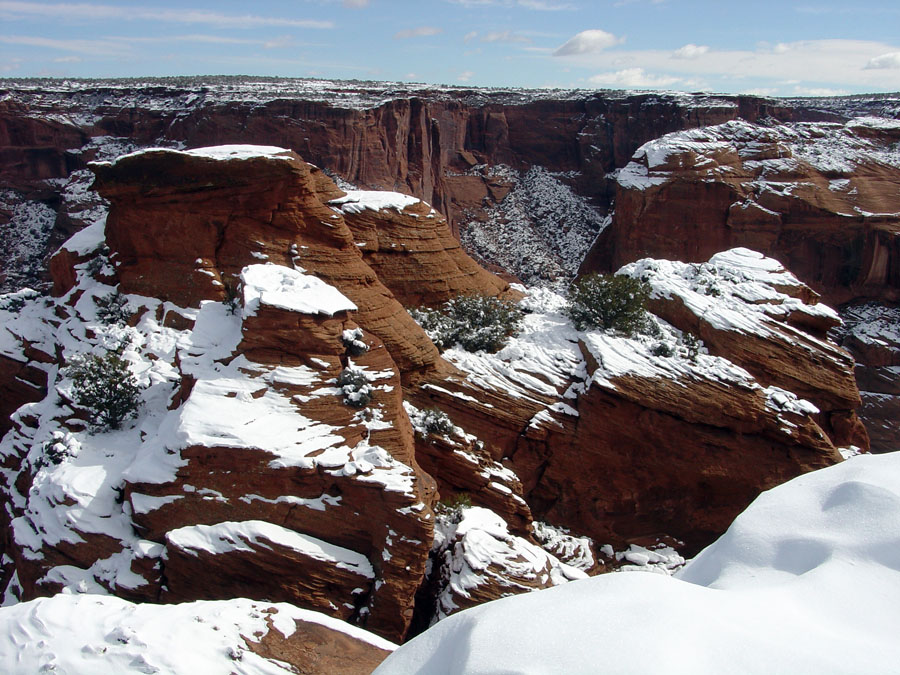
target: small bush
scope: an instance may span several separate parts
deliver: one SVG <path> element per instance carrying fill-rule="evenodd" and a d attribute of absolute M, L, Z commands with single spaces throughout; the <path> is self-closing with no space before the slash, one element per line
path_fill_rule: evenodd
<path fill-rule="evenodd" d="M 365 353 L 370 349 L 363 339 L 364 334 L 362 329 L 358 327 L 352 330 L 348 329 L 343 331 L 341 339 L 342 343 L 350 355 L 358 357 Z"/>
<path fill-rule="evenodd" d="M 364 408 L 371 400 L 374 390 L 366 373 L 360 368 L 352 365 L 344 368 L 337 379 L 337 385 L 342 390 L 344 397 L 343 401 L 346 405 L 357 408 Z"/>
<path fill-rule="evenodd" d="M 692 333 L 683 333 L 681 340 L 682 346 L 685 348 L 687 357 L 694 362 L 697 358 L 700 350 L 700 341 Z"/>
<path fill-rule="evenodd" d="M 598 329 L 618 331 L 630 336 L 647 330 L 649 323 L 645 307 L 650 295 L 650 287 L 643 281 L 623 275 L 601 275 L 596 273 L 583 277 L 571 285 L 568 295 L 568 303 L 565 312 L 578 330 Z"/>
<path fill-rule="evenodd" d="M 47 465 L 59 465 L 68 458 L 77 456 L 80 449 L 80 444 L 70 433 L 61 431 L 54 431 L 50 440 L 46 441 L 42 446 L 42 453 L 35 463 L 35 470 Z"/>
<path fill-rule="evenodd" d="M 97 430 L 118 429 L 124 420 L 136 417 L 140 403 L 141 388 L 119 352 L 114 350 L 103 356 L 89 355 L 81 357 L 68 367 L 66 372 L 73 382 L 72 389 L 75 403 L 88 411 L 92 416 L 92 426 Z"/>
<path fill-rule="evenodd" d="M 675 352 L 674 348 L 670 345 L 663 342 L 655 344 L 651 349 L 651 353 L 655 356 L 660 357 L 669 357 L 673 356 Z"/>
<path fill-rule="evenodd" d="M 411 310 L 412 316 L 423 328 L 438 348 L 442 350 L 458 345 L 469 352 L 484 351 L 494 353 L 503 348 L 510 337 L 516 334 L 523 315 L 522 311 L 514 303 L 489 296 L 468 295 L 457 297 L 447 301 L 438 309 L 419 308 Z"/>
<path fill-rule="evenodd" d="M 0 296 L 0 310 L 4 310 L 12 313 L 16 313 L 21 311 L 29 301 L 39 297 L 41 295 L 36 291 L 29 288 L 24 288 L 22 290 Z"/>
<path fill-rule="evenodd" d="M 236 315 L 239 305 L 239 291 L 237 282 L 233 279 L 225 279 L 223 282 L 223 290 L 224 296 L 222 301 L 226 308 L 229 315 Z"/>
<path fill-rule="evenodd" d="M 124 325 L 135 311 L 129 303 L 127 298 L 117 291 L 115 291 L 105 296 L 99 297 L 95 297 L 94 301 L 97 307 L 97 317 L 100 322 L 109 325 L 117 324 Z"/>
<path fill-rule="evenodd" d="M 423 410 L 418 422 L 424 429 L 426 435 L 433 434 L 441 436 L 450 436 L 455 430 L 455 426 L 446 413 L 437 408 Z"/>
<path fill-rule="evenodd" d="M 460 492 L 450 497 L 442 499 L 435 505 L 435 510 L 438 515 L 446 518 L 453 523 L 459 523 L 462 519 L 464 511 L 472 506 L 471 498 L 469 494 L 465 492 Z"/>

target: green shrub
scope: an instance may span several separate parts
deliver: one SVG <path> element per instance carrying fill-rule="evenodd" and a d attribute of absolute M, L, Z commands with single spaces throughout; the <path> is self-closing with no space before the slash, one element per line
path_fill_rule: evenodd
<path fill-rule="evenodd" d="M 344 396 L 343 402 L 347 405 L 356 408 L 364 408 L 371 400 L 373 391 L 368 375 L 360 368 L 352 365 L 343 369 L 336 381 L 338 386 L 342 391 Z"/>
<path fill-rule="evenodd" d="M 436 513 L 453 523 L 459 523 L 462 519 L 464 511 L 472 506 L 471 497 L 467 492 L 460 492 L 448 497 L 440 500 L 435 506 Z"/>
<path fill-rule="evenodd" d="M 93 354 L 79 357 L 66 369 L 66 373 L 73 381 L 72 391 L 75 403 L 88 411 L 92 417 L 92 425 L 95 430 L 118 429 L 124 420 L 136 417 L 140 403 L 141 388 L 119 351 L 113 350 L 102 356 Z"/>
<path fill-rule="evenodd" d="M 690 333 L 685 332 L 682 336 L 681 341 L 683 347 L 685 348 L 687 357 L 695 362 L 699 354 L 701 344 L 697 337 Z"/>
<path fill-rule="evenodd" d="M 114 325 L 112 324 L 124 325 L 135 311 L 129 303 L 127 298 L 116 290 L 107 295 L 93 298 L 97 308 L 96 314 L 99 321 L 107 325 Z"/>
<path fill-rule="evenodd" d="M 347 329 L 342 332 L 341 342 L 349 354 L 357 357 L 368 352 L 369 347 L 364 340 L 364 333 L 362 329 L 358 327 L 354 329 Z"/>
<path fill-rule="evenodd" d="M 675 352 L 674 348 L 670 345 L 663 342 L 655 344 L 651 349 L 651 353 L 655 356 L 660 357 L 669 357 L 673 356 Z"/>
<path fill-rule="evenodd" d="M 228 314 L 235 315 L 239 307 L 239 290 L 237 281 L 232 278 L 228 279 L 224 279 L 222 283 L 224 296 L 222 301 L 226 308 Z"/>
<path fill-rule="evenodd" d="M 617 331 L 632 336 L 637 333 L 646 331 L 650 323 L 645 308 L 651 290 L 648 284 L 640 280 L 622 275 L 602 275 L 596 273 L 586 276 L 573 283 L 569 290 L 568 301 L 565 312 L 578 330 L 600 329 Z"/>
<path fill-rule="evenodd" d="M 436 408 L 423 410 L 421 416 L 418 421 L 426 435 L 434 434 L 440 436 L 450 436 L 455 430 L 455 426 L 446 413 Z"/>
<path fill-rule="evenodd" d="M 411 315 L 423 328 L 438 348 L 442 350 L 458 345 L 469 352 L 483 351 L 494 353 L 503 348 L 510 337 L 516 334 L 523 315 L 522 311 L 514 303 L 489 296 L 465 295 L 448 300 L 438 309 L 419 308 L 411 310 Z"/>

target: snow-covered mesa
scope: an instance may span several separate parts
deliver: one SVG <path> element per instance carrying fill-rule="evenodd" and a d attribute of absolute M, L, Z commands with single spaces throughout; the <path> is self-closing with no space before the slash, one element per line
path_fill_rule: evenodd
<path fill-rule="evenodd" d="M 397 650 L 376 672 L 382 674 L 430 673 L 644 673 L 663 668 L 666 673 L 892 673 L 900 659 L 896 629 L 900 616 L 900 453 L 877 456 L 859 456 L 832 467 L 801 476 L 760 496 L 716 543 L 706 549 L 674 577 L 650 574 L 610 574 L 489 603 L 451 616 Z"/>

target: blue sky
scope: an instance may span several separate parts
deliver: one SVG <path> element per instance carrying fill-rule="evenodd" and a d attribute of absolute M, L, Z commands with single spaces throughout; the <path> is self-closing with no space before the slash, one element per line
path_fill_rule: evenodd
<path fill-rule="evenodd" d="M 895 0 L 845 2 L 752 0 L 748 2 L 668 0 L 333 0 L 273 0 L 251 3 L 220 0 L 66 2 L 0 1 L 0 76 L 112 77 L 235 74 L 352 79 L 382 79 L 458 85 L 587 88 L 657 88 L 689 91 L 748 92 L 772 95 L 800 95 L 900 91 L 900 4 Z"/>

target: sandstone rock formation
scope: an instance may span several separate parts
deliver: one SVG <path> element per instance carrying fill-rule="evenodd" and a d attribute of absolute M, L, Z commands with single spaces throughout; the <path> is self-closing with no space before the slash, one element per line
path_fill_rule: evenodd
<path fill-rule="evenodd" d="M 9 598 L 25 599 L 58 591 L 106 592 L 137 601 L 167 602 L 244 597 L 293 602 L 401 640 L 412 622 L 502 595 L 552 585 L 599 569 L 590 546 L 625 546 L 666 534 L 695 549 L 720 532 L 759 491 L 805 471 L 841 460 L 836 445 L 866 446 L 852 412 L 857 402 L 850 359 L 824 336 L 836 319 L 805 285 L 763 255 L 733 250 L 702 267 L 646 260 L 637 271 L 661 290 L 654 301 L 656 334 L 632 337 L 574 329 L 562 312 L 563 298 L 546 289 L 514 289 L 526 311 L 519 335 L 497 354 L 447 349 L 442 356 L 399 301 L 434 304 L 457 293 L 508 294 L 507 285 L 475 265 L 450 237 L 448 223 L 420 201 L 403 195 L 346 193 L 291 151 L 270 147 L 228 146 L 190 151 L 152 150 L 96 165 L 98 192 L 111 203 L 110 213 L 69 240 L 54 262 L 57 298 L 26 294 L 16 312 L 4 306 L 0 355 L 46 376 L 48 395 L 21 399 L 0 446 L 4 522 L 2 580 Z M 119 354 L 144 390 L 138 417 L 121 429 L 98 433 L 67 366 L 84 354 Z M 437 496 L 473 502 L 433 544 Z M 698 277 L 714 273 L 721 292 L 699 300 Z M 712 320 L 729 312 L 742 317 L 737 331 Z M 691 351 L 685 333 L 695 332 L 707 346 Z M 427 419 L 436 407 L 450 418 L 433 426 Z M 532 514 L 552 524 L 533 527 Z"/>
<path fill-rule="evenodd" d="M 484 442 L 492 456 L 520 477 L 525 498 L 535 516 L 619 549 L 638 538 L 666 534 L 694 549 L 727 524 L 758 493 L 798 473 L 840 461 L 835 445 L 867 447 L 867 439 L 853 412 L 857 402 L 850 357 L 843 351 L 788 324 L 793 313 L 819 317 L 826 324 L 837 320 L 833 311 L 785 294 L 784 289 L 802 297 L 807 290 L 773 260 L 737 250 L 718 260 L 720 291 L 697 317 L 677 292 L 659 292 L 652 308 L 661 316 L 680 321 L 684 330 L 660 321 L 657 334 L 630 338 L 594 332 L 579 335 L 560 314 L 562 299 L 546 291 L 533 293 L 523 304 L 531 309 L 521 335 L 496 356 L 450 350 L 443 355 L 464 374 L 424 383 L 413 395 L 417 406 L 440 405 L 463 428 Z M 631 273 L 660 272 L 653 282 L 666 291 L 697 282 L 694 267 L 662 261 L 646 261 Z M 733 313 L 743 330 L 731 330 L 709 321 Z M 693 332 L 710 345 L 693 354 L 684 335 Z M 793 363 L 780 369 L 758 367 L 768 358 Z M 822 369 L 821 383 L 803 373 L 805 368 Z"/>
<path fill-rule="evenodd" d="M 648 255 L 701 263 L 715 253 L 737 246 L 745 246 L 777 258 L 834 306 L 859 298 L 897 301 L 900 284 L 900 251 L 896 234 L 900 229 L 900 198 L 896 187 L 900 177 L 900 158 L 895 147 L 900 135 L 900 122 L 875 118 L 861 118 L 845 124 L 760 125 L 740 120 L 712 127 L 670 134 L 642 146 L 618 175 L 615 216 L 582 266 L 582 271 L 611 270 Z"/>

